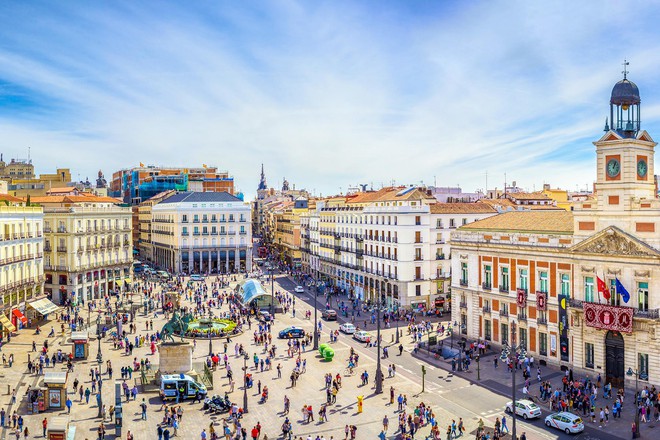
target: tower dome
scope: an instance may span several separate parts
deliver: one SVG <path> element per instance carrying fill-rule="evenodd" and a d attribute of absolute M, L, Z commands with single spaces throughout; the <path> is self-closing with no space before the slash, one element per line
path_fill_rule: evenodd
<path fill-rule="evenodd" d="M 635 137 L 640 130 L 641 99 L 637 85 L 627 79 L 627 71 L 628 62 L 624 59 L 623 79 L 617 82 L 612 90 L 610 102 L 610 116 L 609 120 L 612 125 L 612 129 L 624 137 Z M 606 131 L 609 131 L 609 126 L 606 122 Z"/>
<path fill-rule="evenodd" d="M 625 78 L 615 84 L 612 90 L 610 103 L 614 105 L 628 106 L 638 104 L 641 102 L 639 91 L 637 85 Z M 623 109 L 627 111 L 627 108 Z"/>

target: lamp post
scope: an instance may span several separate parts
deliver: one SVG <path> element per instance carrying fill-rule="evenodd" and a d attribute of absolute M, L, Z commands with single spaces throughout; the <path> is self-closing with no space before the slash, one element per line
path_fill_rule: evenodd
<path fill-rule="evenodd" d="M 100 315 L 98 315 L 97 318 L 97 326 L 96 330 L 97 336 L 98 346 L 97 361 L 99 365 L 101 365 L 103 360 L 101 350 L 101 338 L 100 319 Z"/>
<path fill-rule="evenodd" d="M 247 378 L 247 364 L 248 356 L 246 352 L 243 358 L 244 360 L 244 365 L 243 369 L 244 373 L 244 386 L 243 403 L 244 413 L 247 414 L 248 412 L 248 404 L 247 387 L 248 383 Z"/>
<path fill-rule="evenodd" d="M 209 338 L 209 356 L 212 356 L 213 354 L 213 346 L 212 342 L 213 342 L 211 335 L 211 333 L 209 330 L 208 334 Z"/>
<path fill-rule="evenodd" d="M 477 379 L 480 380 L 480 356 L 478 353 L 477 356 L 476 355 L 475 360 L 477 364 Z"/>
<path fill-rule="evenodd" d="M 314 296 L 314 332 L 313 349 L 316 350 L 318 349 L 318 342 L 319 336 L 318 331 L 317 310 L 317 292 L 315 291 L 313 292 Z"/>
<path fill-rule="evenodd" d="M 376 306 L 377 308 L 377 368 L 375 376 L 375 393 L 380 395 L 383 391 L 383 374 L 381 368 L 381 314 L 382 294 L 379 292 L 377 296 Z M 383 283 L 380 284 L 383 286 Z"/>
<path fill-rule="evenodd" d="M 516 337 L 515 328 L 516 330 L 515 322 L 512 322 L 512 327 L 511 338 L 512 344 L 510 347 L 505 340 L 500 359 L 504 362 L 512 354 L 514 358 L 514 362 L 518 361 L 517 356 L 526 356 L 526 351 L 525 347 L 519 345 L 515 345 Z M 514 367 L 512 370 L 512 406 L 513 410 L 512 415 L 512 438 L 517 440 L 516 427 L 516 418 L 515 414 L 516 402 L 516 369 L 514 363 Z"/>
<path fill-rule="evenodd" d="M 639 411 L 637 396 L 638 394 L 638 379 L 640 374 L 638 370 L 633 370 L 630 366 L 625 375 L 631 376 L 635 375 L 635 407 L 634 405 L 635 413 L 635 425 L 636 429 L 633 438 L 640 438 L 641 436 L 640 430 Z"/>
<path fill-rule="evenodd" d="M 98 417 L 100 418 L 104 417 L 103 410 L 102 385 L 103 381 L 99 376 L 98 385 L 98 413 Z"/>
<path fill-rule="evenodd" d="M 274 281 L 273 270 L 272 261 L 271 264 L 269 268 L 269 270 L 271 277 L 271 312 L 273 319 L 275 315 L 274 292 Z"/>

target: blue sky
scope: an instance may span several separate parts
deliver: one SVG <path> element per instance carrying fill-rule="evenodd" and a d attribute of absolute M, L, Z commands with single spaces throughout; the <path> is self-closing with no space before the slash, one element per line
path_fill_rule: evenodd
<path fill-rule="evenodd" d="M 356 183 L 385 184 L 459 184 L 469 191 L 486 185 L 501 187 L 505 176 L 530 190 L 546 183 L 571 189 L 589 187 L 595 176 L 594 140 L 601 136 L 612 86 L 620 79 L 623 58 L 630 60 L 630 79 L 639 85 L 642 97 L 642 126 L 660 139 L 660 29 L 660 8 L 651 2 L 587 1 L 518 1 L 312 1 L 72 2 L 7 1 L 0 3 L 0 145 L 5 158 L 26 157 L 28 146 L 38 172 L 52 172 L 57 167 L 70 167 L 74 176 L 93 178 L 99 168 L 109 177 L 116 169 L 139 164 L 188 165 L 213 164 L 234 174 L 239 189 L 253 196 L 263 161 L 269 185 L 280 185 L 284 176 L 293 184 L 325 195 L 337 193 Z"/>

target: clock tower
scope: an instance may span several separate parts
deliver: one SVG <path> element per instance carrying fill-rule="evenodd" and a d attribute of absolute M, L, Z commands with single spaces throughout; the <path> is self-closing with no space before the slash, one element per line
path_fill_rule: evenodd
<path fill-rule="evenodd" d="M 612 225 L 633 234 L 641 232 L 655 232 L 655 219 L 660 213 L 660 202 L 657 198 L 654 177 L 654 148 L 656 143 L 646 131 L 641 129 L 640 119 L 641 101 L 638 87 L 627 78 L 627 62 L 624 62 L 623 79 L 616 83 L 612 90 L 610 101 L 610 117 L 605 126 L 605 134 L 595 143 L 596 149 L 597 179 L 595 185 L 595 200 L 588 200 L 574 206 L 575 230 L 577 236 L 585 237 Z"/>

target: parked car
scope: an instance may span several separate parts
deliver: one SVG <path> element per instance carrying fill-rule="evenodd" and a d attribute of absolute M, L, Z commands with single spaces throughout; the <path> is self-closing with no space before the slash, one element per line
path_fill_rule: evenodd
<path fill-rule="evenodd" d="M 336 321 L 337 319 L 337 314 L 335 310 L 330 309 L 326 309 L 323 313 L 323 318 L 329 321 L 334 320 Z"/>
<path fill-rule="evenodd" d="M 294 291 L 297 293 L 304 293 L 304 288 L 301 286 L 299 285 L 295 287 Z"/>
<path fill-rule="evenodd" d="M 548 415 L 545 419 L 546 426 L 555 428 L 563 431 L 567 434 L 582 432 L 585 427 L 581 418 L 573 413 L 567 412 L 560 412 Z"/>
<path fill-rule="evenodd" d="M 302 338 L 305 336 L 305 332 L 303 329 L 299 327 L 292 326 L 284 329 L 279 332 L 278 337 L 281 339 Z"/>
<path fill-rule="evenodd" d="M 533 402 L 526 399 L 516 400 L 516 415 L 521 416 L 525 419 L 532 418 L 536 418 L 541 416 L 541 409 Z M 512 413 L 513 402 L 511 401 L 505 405 L 505 411 L 510 414 Z"/>
<path fill-rule="evenodd" d="M 356 332 L 356 328 L 353 324 L 349 323 L 344 323 L 340 325 L 339 330 L 342 332 L 346 334 L 353 334 Z"/>
<path fill-rule="evenodd" d="M 361 330 L 362 331 L 358 331 L 353 334 L 353 338 L 359 341 L 364 342 L 370 342 L 371 338 L 372 338 L 371 334 L 365 331 Z"/>
<path fill-rule="evenodd" d="M 204 281 L 204 277 L 202 275 L 194 274 L 190 276 L 190 281 L 196 282 L 200 282 Z"/>

